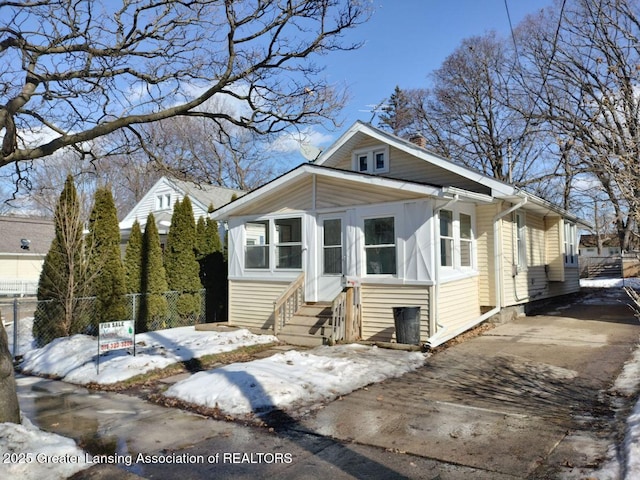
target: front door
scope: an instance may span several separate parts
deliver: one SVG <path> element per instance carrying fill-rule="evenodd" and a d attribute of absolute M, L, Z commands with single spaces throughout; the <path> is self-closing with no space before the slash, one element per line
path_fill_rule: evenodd
<path fill-rule="evenodd" d="M 342 279 L 346 262 L 345 233 L 344 216 L 339 214 L 327 214 L 319 217 L 320 274 L 318 281 L 318 301 L 332 301 L 342 289 Z"/>

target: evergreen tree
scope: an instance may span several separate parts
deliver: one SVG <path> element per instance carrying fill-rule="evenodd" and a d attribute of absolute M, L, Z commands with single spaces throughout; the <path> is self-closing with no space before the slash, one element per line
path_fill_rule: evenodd
<path fill-rule="evenodd" d="M 142 253 L 142 234 L 139 222 L 135 220 L 132 226 L 128 242 L 126 248 L 124 262 L 127 290 L 128 293 L 135 294 L 141 293 L 141 275 Z"/>
<path fill-rule="evenodd" d="M 136 319 L 136 332 L 146 332 L 153 326 L 164 327 L 168 311 L 168 304 L 165 295 L 168 289 L 160 242 L 154 216 L 151 212 L 148 217 L 142 241 L 141 258 L 141 297 L 139 313 Z"/>
<path fill-rule="evenodd" d="M 76 300 L 87 294 L 87 274 L 86 263 L 83 257 L 84 243 L 80 204 L 72 176 L 68 175 L 54 212 L 55 235 L 44 261 L 40 277 L 37 296 L 39 301 L 48 301 L 40 304 L 34 316 L 33 335 L 39 347 L 56 338 L 82 332 L 86 326 L 82 313 L 85 304 Z"/>
<path fill-rule="evenodd" d="M 181 202 L 179 201 L 175 204 L 165 250 L 165 267 L 169 289 L 179 293 L 176 308 L 177 314 L 182 319 L 189 317 L 197 317 L 201 309 L 201 294 L 202 286 L 199 275 L 200 267 L 196 257 L 196 228 L 192 206 L 188 196 Z"/>
<path fill-rule="evenodd" d="M 396 86 L 393 93 L 386 104 L 382 109 L 382 113 L 380 114 L 379 127 L 390 130 L 396 135 L 403 136 L 413 133 L 411 130 L 414 122 L 414 115 L 410 106 L 410 100 L 406 93 L 397 86 Z"/>
<path fill-rule="evenodd" d="M 206 221 L 202 216 L 198 221 L 198 260 L 200 264 L 200 279 L 205 290 L 206 300 L 206 315 L 207 321 L 226 321 L 227 295 L 227 266 L 223 254 L 223 249 L 219 234 L 217 221 L 207 217 Z M 211 204 L 208 209 L 208 213 L 213 212 L 214 208 Z"/>
<path fill-rule="evenodd" d="M 95 190 L 94 199 L 94 205 L 88 222 L 89 232 L 87 243 L 88 260 L 91 273 L 91 294 L 96 297 L 96 302 L 93 319 L 93 325 L 96 331 L 99 323 L 126 319 L 128 315 L 126 292 L 126 279 L 120 251 L 120 235 L 116 209 L 110 187 L 101 187 Z"/>

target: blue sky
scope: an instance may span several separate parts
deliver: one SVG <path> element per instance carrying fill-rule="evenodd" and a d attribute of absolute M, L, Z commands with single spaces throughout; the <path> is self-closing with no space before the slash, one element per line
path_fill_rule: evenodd
<path fill-rule="evenodd" d="M 340 131 L 331 133 L 331 137 L 336 138 L 357 120 L 371 121 L 371 114 L 368 105 L 377 104 L 389 96 L 397 84 L 401 88 L 417 88 L 427 86 L 427 75 L 440 66 L 444 59 L 458 47 L 463 39 L 493 30 L 504 36 L 510 36 L 509 20 L 504 0 L 372 0 L 375 11 L 370 21 L 349 33 L 347 40 L 364 41 L 365 45 L 360 50 L 349 52 L 334 52 L 327 56 L 327 74 L 329 81 L 349 84 L 350 100 L 343 112 L 344 119 Z M 506 0 L 512 23 L 514 27 L 527 15 L 552 4 L 553 0 Z"/>

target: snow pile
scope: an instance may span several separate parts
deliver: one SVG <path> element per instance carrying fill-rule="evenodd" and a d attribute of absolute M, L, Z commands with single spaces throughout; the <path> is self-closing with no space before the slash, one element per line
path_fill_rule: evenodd
<path fill-rule="evenodd" d="M 290 351 L 247 363 L 236 363 L 205 372 L 200 372 L 176 384 L 165 392 L 166 396 L 209 407 L 217 407 L 226 414 L 237 415 L 268 411 L 275 408 L 286 409 L 296 409 L 312 407 L 319 403 L 329 401 L 372 383 L 381 381 L 387 378 L 399 376 L 423 365 L 426 357 L 422 353 L 396 351 L 358 345 L 346 345 L 333 347 L 320 347 L 306 352 Z"/>
<path fill-rule="evenodd" d="M 17 348 L 16 355 L 22 355 L 27 352 L 36 348 L 36 345 L 32 333 L 34 317 L 25 317 L 27 318 L 20 319 L 18 323 L 17 336 Z M 13 347 L 14 339 L 14 324 L 11 323 L 5 327 L 8 338 L 8 344 L 9 350 L 13 355 L 14 351 Z"/>
<path fill-rule="evenodd" d="M 268 335 L 256 335 L 243 328 L 226 332 L 206 331 L 198 331 L 192 326 L 155 331 L 136 335 L 136 355 L 134 356 L 127 350 L 115 350 L 100 355 L 99 375 L 97 371 L 98 343 L 96 337 L 77 335 L 56 339 L 42 348 L 26 352 L 21 366 L 23 373 L 58 377 L 67 382 L 78 384 L 98 383 L 103 384 L 112 384 L 155 369 L 159 369 L 175 363 L 207 355 L 231 351 L 243 346 L 272 343 L 277 341 L 276 337 Z"/>
<path fill-rule="evenodd" d="M 6 479 L 35 480 L 46 479 L 50 480 L 65 479 L 82 470 L 91 467 L 91 463 L 87 461 L 85 452 L 77 447 L 74 441 L 68 438 L 39 430 L 35 427 L 25 417 L 22 424 L 0 423 L 0 450 L 3 456 L 0 465 L 0 478 Z"/>

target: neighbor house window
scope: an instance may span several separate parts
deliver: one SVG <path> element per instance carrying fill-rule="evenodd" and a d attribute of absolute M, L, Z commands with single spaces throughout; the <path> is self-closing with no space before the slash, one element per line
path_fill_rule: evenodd
<path fill-rule="evenodd" d="M 576 225 L 566 222 L 564 224 L 564 261 L 565 265 L 569 266 L 573 266 L 577 265 L 576 248 Z"/>
<path fill-rule="evenodd" d="M 389 171 L 389 150 L 387 146 L 382 147 L 356 151 L 353 155 L 353 169 L 358 172 L 374 174 L 379 173 L 385 173 Z"/>
<path fill-rule="evenodd" d="M 453 248 L 454 244 L 453 223 L 453 212 L 449 210 L 441 210 L 439 214 L 440 220 L 440 266 L 451 267 L 453 266 Z"/>
<path fill-rule="evenodd" d="M 396 258 L 395 221 L 394 217 L 386 217 L 382 218 L 364 219 L 365 254 L 366 272 L 369 275 L 384 274 L 396 274 Z"/>
<path fill-rule="evenodd" d="M 156 200 L 156 209 L 158 210 L 169 209 L 171 205 L 171 194 L 160 194 L 162 195 L 157 195 Z"/>
<path fill-rule="evenodd" d="M 277 219 L 274 221 L 275 227 L 275 236 L 276 263 L 275 267 L 281 269 L 298 269 L 302 268 L 302 223 L 301 218 L 287 218 L 283 219 Z"/>
<path fill-rule="evenodd" d="M 516 243 L 517 265 L 517 269 L 525 269 L 527 265 L 526 256 L 526 229 L 525 214 L 522 212 L 516 212 L 515 216 L 516 230 Z"/>
<path fill-rule="evenodd" d="M 245 251 L 245 268 L 254 269 L 269 269 L 269 221 L 246 222 L 245 227 L 246 242 Z"/>

